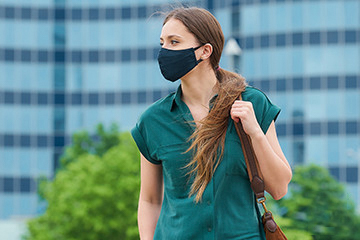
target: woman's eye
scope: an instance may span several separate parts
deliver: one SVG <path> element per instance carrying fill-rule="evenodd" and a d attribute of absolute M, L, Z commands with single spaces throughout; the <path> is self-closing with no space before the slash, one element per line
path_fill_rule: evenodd
<path fill-rule="evenodd" d="M 175 44 L 179 42 L 175 40 L 171 40 L 171 44 Z"/>
<path fill-rule="evenodd" d="M 160 46 L 163 46 L 163 44 L 164 43 L 160 42 Z"/>

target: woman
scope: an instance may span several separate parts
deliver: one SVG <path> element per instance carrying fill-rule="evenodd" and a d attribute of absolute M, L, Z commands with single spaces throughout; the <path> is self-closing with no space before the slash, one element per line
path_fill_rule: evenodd
<path fill-rule="evenodd" d="M 266 189 L 275 199 L 279 199 L 285 195 L 292 175 L 290 167 L 279 145 L 275 130 L 274 121 L 281 110 L 271 103 L 262 92 L 246 85 L 245 80 L 240 76 L 220 68 L 219 63 L 224 43 L 224 37 L 218 21 L 205 9 L 193 8 L 178 8 L 171 11 L 164 20 L 160 38 L 161 49 L 158 58 L 160 68 L 164 77 L 172 82 L 181 79 L 181 84 L 176 92 L 156 102 L 145 111 L 132 131 L 133 136 L 141 153 L 141 186 L 138 213 L 138 222 L 141 239 L 192 239 L 265 239 L 260 222 L 260 214 L 250 184 L 240 142 L 233 123 L 241 120 L 245 131 L 250 137 L 264 177 Z M 242 100 L 237 100 L 241 93 Z"/>

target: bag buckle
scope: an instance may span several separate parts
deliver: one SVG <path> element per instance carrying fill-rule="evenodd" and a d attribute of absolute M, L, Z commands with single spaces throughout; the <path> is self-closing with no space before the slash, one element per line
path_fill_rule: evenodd
<path fill-rule="evenodd" d="M 264 197 L 258 198 L 256 199 L 257 203 L 261 204 L 265 212 L 265 213 L 269 212 L 269 211 L 266 206 L 265 203 L 266 199 L 265 195 Z"/>

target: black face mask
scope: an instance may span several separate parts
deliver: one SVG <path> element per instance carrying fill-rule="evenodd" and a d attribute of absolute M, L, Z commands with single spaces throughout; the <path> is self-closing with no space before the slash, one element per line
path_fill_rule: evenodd
<path fill-rule="evenodd" d="M 161 72 L 165 79 L 170 80 L 168 81 L 174 82 L 184 76 L 200 63 L 202 59 L 197 60 L 195 54 L 195 50 L 199 49 L 202 45 L 198 47 L 180 50 L 171 50 L 163 48 L 159 51 L 158 58 L 159 65 Z"/>

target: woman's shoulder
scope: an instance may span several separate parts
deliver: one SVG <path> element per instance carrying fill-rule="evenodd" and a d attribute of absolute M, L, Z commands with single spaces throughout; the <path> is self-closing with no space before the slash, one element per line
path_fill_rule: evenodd
<path fill-rule="evenodd" d="M 245 101 L 249 101 L 253 103 L 254 107 L 257 105 L 261 105 L 270 103 L 271 105 L 271 102 L 267 95 L 262 91 L 259 89 L 252 86 L 247 86 L 245 90 L 242 94 L 242 99 Z"/>

